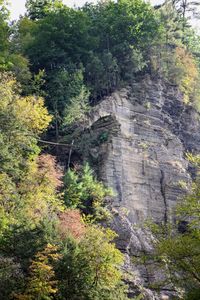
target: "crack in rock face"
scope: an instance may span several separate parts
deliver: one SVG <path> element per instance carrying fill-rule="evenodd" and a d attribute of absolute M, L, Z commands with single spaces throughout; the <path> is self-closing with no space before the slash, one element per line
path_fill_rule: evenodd
<path fill-rule="evenodd" d="M 161 172 L 160 183 L 161 193 L 163 197 L 164 207 L 165 207 L 164 214 L 164 223 L 166 224 L 168 220 L 168 212 L 167 203 L 165 191 L 165 176 L 163 171 L 161 168 Z"/>
<path fill-rule="evenodd" d="M 105 116 L 115 118 L 119 125 L 118 132 L 112 136 L 106 146 L 100 147 L 99 152 L 104 151 L 99 169 L 100 176 L 107 185 L 113 188 L 116 195 L 113 205 L 115 207 L 124 207 L 129 211 L 128 218 L 133 223 L 138 223 L 142 222 L 147 218 L 152 218 L 157 222 L 167 222 L 173 215 L 174 206 L 179 198 L 183 197 L 184 191 L 180 186 L 179 182 L 184 182 L 189 183 L 191 179 L 188 170 L 188 163 L 184 157 L 185 151 L 191 147 L 191 137 L 189 140 L 189 145 L 187 145 L 187 134 L 188 130 L 183 122 L 187 113 L 179 93 L 173 88 L 166 90 L 160 83 L 156 84 L 145 80 L 138 84 L 142 92 L 136 95 L 134 93 L 134 88 L 126 88 L 114 93 L 109 97 L 105 98 L 93 111 L 92 123 Z M 199 129 L 199 123 L 192 121 L 193 127 L 197 127 L 193 133 Z M 171 115 L 171 106 L 172 92 L 174 101 L 174 108 Z M 177 110 L 177 116 L 173 113 Z M 148 101 L 149 105 L 145 105 Z"/>
<path fill-rule="evenodd" d="M 116 213 L 111 227 L 118 233 L 117 246 L 126 256 L 125 268 L 127 272 L 132 272 L 133 276 L 129 283 L 130 290 L 129 297 L 134 299 L 136 286 L 138 291 L 141 287 L 146 294 L 145 299 L 173 299 L 172 292 L 161 292 L 159 295 L 145 288 L 148 282 L 154 283 L 162 276 L 154 265 L 147 269 L 144 265 L 136 268 L 131 261 L 131 257 L 138 257 L 142 252 L 152 252 L 152 237 L 141 227 L 146 219 L 152 219 L 156 222 L 166 222 L 173 219 L 173 211 L 177 202 L 186 192 L 179 182 L 183 182 L 187 185 L 191 183 L 191 175 L 188 170 L 188 163 L 185 157 L 185 152 L 190 151 L 197 152 L 200 148 L 200 131 L 199 114 L 192 108 L 187 106 L 183 103 L 182 96 L 175 87 L 167 86 L 161 81 L 154 82 L 147 78 L 126 88 L 120 90 L 107 97 L 96 106 L 91 113 L 90 125 L 95 133 L 95 124 L 97 124 L 102 120 L 106 120 L 109 139 L 96 147 L 90 149 L 90 153 L 98 153 L 98 164 L 97 169 L 99 176 L 115 193 L 112 208 Z M 127 211 L 125 216 L 121 211 Z M 132 225 L 138 225 L 137 230 Z M 115 130 L 111 127 L 114 123 Z M 101 131 L 103 127 L 101 123 Z"/>

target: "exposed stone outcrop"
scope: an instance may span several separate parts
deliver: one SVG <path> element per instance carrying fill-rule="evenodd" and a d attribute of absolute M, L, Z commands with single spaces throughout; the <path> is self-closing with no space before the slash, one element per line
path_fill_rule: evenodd
<path fill-rule="evenodd" d="M 149 263 L 148 268 L 144 265 L 136 268 L 131 261 L 131 257 L 136 257 L 145 251 L 152 252 L 151 237 L 147 232 L 139 227 L 132 227 L 136 224 L 140 226 L 146 218 L 152 218 L 157 222 L 165 222 L 173 217 L 173 210 L 175 205 L 185 192 L 185 186 L 191 182 L 191 174 L 188 170 L 188 163 L 184 156 L 187 151 L 199 152 L 200 148 L 200 128 L 199 115 L 191 106 L 183 104 L 183 97 L 175 86 L 167 86 L 161 81 L 153 82 L 148 77 L 134 84 L 130 87 L 124 88 L 107 97 L 94 107 L 90 115 L 90 124 L 81 137 L 79 142 L 83 156 L 90 160 L 98 172 L 100 177 L 108 186 L 112 187 L 116 194 L 112 206 L 115 216 L 112 226 L 119 236 L 116 242 L 119 249 L 125 253 L 126 259 L 125 267 L 128 274 L 132 274 L 132 279 L 127 281 L 130 285 L 130 299 L 142 290 L 146 300 L 151 299 L 167 299 L 173 295 L 173 291 L 167 291 L 157 294 L 144 287 L 149 283 L 156 283 L 162 276 L 154 263 L 153 268 Z"/>
<path fill-rule="evenodd" d="M 98 167 L 101 178 L 117 193 L 113 205 L 115 207 L 126 208 L 129 212 L 129 220 L 133 223 L 137 223 L 149 217 L 157 221 L 165 221 L 173 216 L 173 208 L 178 199 L 183 195 L 184 189 L 180 183 L 185 182 L 190 182 L 190 175 L 188 171 L 188 163 L 185 159 L 185 152 L 200 148 L 200 140 L 198 115 L 191 107 L 187 107 L 182 101 L 182 96 L 175 87 L 166 87 L 160 82 L 153 83 L 152 81 L 146 79 L 130 87 L 114 93 L 109 97 L 105 98 L 101 103 L 94 108 L 91 119 L 91 128 L 95 131 L 95 125 L 102 119 L 115 120 L 115 128 L 118 127 L 114 133 L 110 131 L 108 133 L 110 137 L 108 142 L 94 147 L 90 146 L 90 157 L 96 152 L 99 158 Z"/>

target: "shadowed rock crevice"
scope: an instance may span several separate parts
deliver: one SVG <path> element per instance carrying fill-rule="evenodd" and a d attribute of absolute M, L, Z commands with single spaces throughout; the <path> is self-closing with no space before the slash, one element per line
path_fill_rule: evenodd
<path fill-rule="evenodd" d="M 146 78 L 134 84 L 130 87 L 124 88 L 107 97 L 94 107 L 90 115 L 89 125 L 79 140 L 79 150 L 82 154 L 84 159 L 90 161 L 99 176 L 107 186 L 111 187 L 115 193 L 111 209 L 114 213 L 114 218 L 111 227 L 119 234 L 116 242 L 117 246 L 125 255 L 126 259 L 124 267 L 129 275 L 126 281 L 129 285 L 129 297 L 133 298 L 141 292 L 145 295 L 144 300 L 150 300 L 173 299 L 174 291 L 171 287 L 164 286 L 161 292 L 152 291 L 147 287 L 156 285 L 158 281 L 163 280 L 163 270 L 159 270 L 154 261 L 148 261 L 142 265 L 135 265 L 133 259 L 143 254 L 152 252 L 152 237 L 142 226 L 145 220 L 152 219 L 157 223 L 165 223 L 173 218 L 173 211 L 178 200 L 182 198 L 186 190 L 181 186 L 180 182 L 191 184 L 191 176 L 188 166 L 188 162 L 185 158 L 185 153 L 192 150 L 197 152 L 200 148 L 200 129 L 199 114 L 190 106 L 184 104 L 182 95 L 175 86 L 166 86 L 161 80 L 154 82 Z"/>
<path fill-rule="evenodd" d="M 100 102 L 92 111 L 90 121 L 93 132 L 98 132 L 96 125 L 104 118 L 113 119 L 118 126 L 113 134 L 111 125 L 108 130 L 109 134 L 109 140 L 99 146 L 97 151 L 99 159 L 98 170 L 100 177 L 107 185 L 112 187 L 116 194 L 113 205 L 115 207 L 125 207 L 129 212 L 128 218 L 133 223 L 143 222 L 147 218 L 152 218 L 159 222 L 166 222 L 171 215 L 173 208 L 177 201 L 185 192 L 179 185 L 179 181 L 191 182 L 190 175 L 188 171 L 188 163 L 185 159 L 185 152 L 191 148 L 192 138 L 187 139 L 187 133 L 192 132 L 194 136 L 198 135 L 199 125 L 197 118 L 197 113 L 183 103 L 182 96 L 175 86 L 166 86 L 162 81 L 152 82 L 148 77 L 140 81 L 142 82 L 133 83 L 132 87 L 128 87 L 114 93 Z M 189 129 L 185 123 L 185 117 L 187 121 Z M 91 144 L 90 151 L 91 153 L 93 148 Z M 193 124 L 193 130 L 191 130 L 191 124 Z M 191 122 L 187 119 L 191 118 Z"/>
<path fill-rule="evenodd" d="M 166 224 L 168 220 L 168 213 L 167 202 L 165 192 L 165 178 L 163 170 L 161 169 L 160 185 L 161 193 L 163 198 L 164 204 L 164 223 Z"/>

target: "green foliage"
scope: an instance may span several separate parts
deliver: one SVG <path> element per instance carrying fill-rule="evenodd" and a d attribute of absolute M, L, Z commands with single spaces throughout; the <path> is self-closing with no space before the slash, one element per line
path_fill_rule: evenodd
<path fill-rule="evenodd" d="M 62 185 L 62 173 L 55 160 L 51 155 L 43 154 L 38 156 L 40 150 L 37 144 L 37 138 L 47 127 L 51 119 L 46 110 L 42 98 L 30 96 L 24 97 L 18 95 L 18 87 L 13 76 L 6 74 L 1 74 L 0 89 L 1 103 L 0 116 L 2 141 L 1 146 L 0 199 L 0 252 L 1 256 L 0 265 L 0 277 L 6 290 L 0 288 L 1 299 L 6 300 L 10 297 L 23 300 L 42 299 L 66 299 L 66 292 L 76 299 L 77 295 L 82 295 L 82 299 L 115 299 L 125 299 L 125 286 L 121 283 L 122 273 L 118 268 L 123 262 L 121 254 L 111 242 L 115 235 L 108 230 L 98 229 L 89 225 L 86 233 L 85 226 L 81 220 L 80 212 L 75 211 L 70 214 L 65 209 L 59 189 Z M 64 200 L 68 207 L 78 207 L 94 221 L 107 217 L 109 213 L 105 205 L 105 196 L 110 196 L 112 192 L 95 179 L 90 168 L 86 165 L 80 173 L 70 171 L 66 174 Z M 78 238 L 74 243 L 76 251 L 72 247 L 65 258 L 66 253 L 61 256 L 57 247 L 50 243 L 62 246 L 65 238 L 69 239 L 70 234 Z M 60 267 L 65 268 L 65 260 L 69 258 L 74 270 L 67 268 L 64 274 L 60 273 Z M 71 274 L 66 280 L 69 270 Z M 76 289 L 80 284 L 80 290 Z M 74 218 L 72 223 L 70 218 Z M 83 291 L 87 285 L 87 290 Z"/>
<path fill-rule="evenodd" d="M 29 13 L 17 23 L 11 39 L 12 51 L 3 57 L 3 68 L 14 71 L 23 88 L 25 94 L 35 93 L 34 84 L 34 78 L 43 70 L 45 74 L 45 81 L 36 90 L 39 95 L 46 95 L 46 103 L 54 118 L 53 126 L 57 139 L 64 126 L 76 121 L 72 116 L 77 114 L 81 119 L 88 110 L 89 89 L 91 99 L 95 101 L 110 93 L 126 82 L 131 82 L 138 73 L 149 71 L 155 76 L 162 76 L 170 82 L 179 86 L 185 96 L 185 103 L 193 102 L 194 97 L 199 99 L 199 87 L 189 75 L 194 71 L 195 60 L 199 60 L 195 48 L 187 17 L 186 11 L 197 9 L 198 5 L 189 1 L 166 1 L 159 10 L 154 10 L 150 5 L 141 0 L 125 0 L 102 2 L 95 4 L 85 4 L 83 8 L 77 9 L 68 7 L 58 0 L 53 1 L 47 0 L 29 0 L 26 5 Z M 184 63 L 181 67 L 179 62 L 184 59 L 188 61 L 189 56 L 191 61 L 184 71 Z M 187 49 L 184 55 L 180 55 L 180 48 Z M 31 66 L 32 76 L 30 76 L 29 66 Z"/>
<path fill-rule="evenodd" d="M 0 73 L 0 122 L 1 126 L 0 141 L 0 147 L 1 151 L 0 160 L 1 164 L 0 171 L 0 242 L 1 267 L 0 276 L 4 277 L 1 282 L 7 287 L 6 292 L 0 288 L 1 299 L 8 299 L 12 293 L 23 287 L 24 281 L 23 271 L 26 270 L 29 260 L 35 253 L 39 249 L 43 246 L 46 240 L 50 240 L 53 235 L 53 229 L 58 218 L 57 214 L 64 209 L 58 191 L 61 184 L 62 173 L 56 166 L 55 159 L 48 155 L 42 155 L 38 157 L 40 150 L 37 144 L 37 140 L 40 134 L 45 131 L 51 119 L 51 117 L 44 106 L 44 102 L 42 98 L 34 96 L 23 97 L 19 95 L 19 88 L 12 74 Z M 5 263 L 7 260 L 8 266 Z"/>
<path fill-rule="evenodd" d="M 75 97 L 70 99 L 69 103 L 67 104 L 64 112 L 64 116 L 63 125 L 69 125 L 77 121 L 83 121 L 86 113 L 89 111 L 89 104 L 88 100 L 89 96 L 88 92 L 83 86 L 82 88 L 79 95 L 75 96 Z"/>
<path fill-rule="evenodd" d="M 53 10 L 55 11 L 56 10 L 62 7 L 62 1 L 60 0 L 27 0 L 26 3 L 26 7 L 28 15 L 32 20 L 36 20 L 44 18 L 49 13 Z"/>
<path fill-rule="evenodd" d="M 88 22 L 87 18 L 83 12 L 66 7 L 62 7 L 59 11 L 53 12 L 55 11 L 50 12 L 46 17 L 38 21 L 33 22 L 27 20 L 21 29 L 20 34 L 20 39 L 23 41 L 25 37 L 27 42 L 27 37 L 31 36 L 24 50 L 24 52 L 29 58 L 33 66 L 32 69 L 37 72 L 40 69 L 44 69 L 47 71 L 62 69 L 67 70 L 70 63 L 77 64 L 81 62 L 81 58 L 85 53 L 85 49 L 87 49 L 88 37 Z M 27 31 L 23 30 L 25 24 Z"/>
<path fill-rule="evenodd" d="M 200 232 L 199 228 L 200 220 L 200 206 L 199 202 L 200 192 L 199 177 L 191 188 L 190 192 L 180 203 L 176 209 L 176 214 L 177 224 L 170 224 L 162 231 L 157 227 L 155 234 L 157 238 L 155 245 L 156 247 L 156 256 L 159 260 L 165 269 L 167 282 L 181 288 L 184 294 L 184 299 L 198 299 L 200 291 Z M 190 160 L 198 163 L 199 158 L 196 159 L 190 155 L 189 156 Z"/>
<path fill-rule="evenodd" d="M 183 94 L 186 103 L 198 102 L 200 98 L 199 78 L 200 56 L 200 47 L 199 38 L 189 26 L 187 12 L 191 9 L 196 15 L 198 4 L 184 0 L 166 1 L 160 9 L 155 9 L 142 0 L 133 0 L 103 1 L 96 4 L 86 4 L 81 9 L 69 8 L 59 0 L 30 0 L 26 2 L 27 14 L 16 23 L 9 24 L 9 14 L 5 0 L 0 0 L 0 201 L 0 299 L 5 300 L 10 298 L 31 300 L 35 299 L 106 300 L 126 300 L 126 286 L 122 283 L 123 274 L 120 268 L 123 263 L 123 256 L 116 248 L 113 242 L 116 236 L 112 231 L 95 226 L 94 223 L 105 220 L 110 217 L 108 202 L 112 192 L 96 179 L 88 164 L 76 171 L 69 170 L 64 177 L 54 158 L 46 154 L 39 155 L 41 150 L 38 145 L 39 136 L 51 125 L 46 139 L 54 132 L 58 142 L 60 136 L 65 134 L 65 128 L 85 119 L 90 105 L 124 85 L 130 84 L 136 77 L 148 72 L 153 76 L 163 78 L 171 84 L 177 85 Z M 200 190 L 198 181 L 192 186 L 192 191 L 177 209 L 176 215 L 181 233 L 176 230 L 172 224 L 165 226 L 163 231 L 157 230 L 158 237 L 156 258 L 164 265 L 171 281 L 185 290 L 185 299 L 198 299 L 200 289 L 199 240 L 199 204 Z M 98 145 L 108 140 L 108 132 L 102 132 L 98 137 Z M 199 160 L 188 154 L 188 158 L 198 166 Z M 13 75 L 1 71 L 13 72 Z M 48 114 L 47 107 L 53 118 Z"/>
<path fill-rule="evenodd" d="M 171 84 L 177 85 L 183 94 L 185 104 L 191 104 L 197 108 L 198 108 L 200 99 L 199 72 L 198 57 L 199 57 L 198 36 L 196 36 L 189 25 L 187 18 L 183 19 L 180 15 L 179 11 L 177 11 L 176 6 L 172 1 L 166 1 L 164 4 L 158 11 L 161 24 L 160 29 L 160 39 L 151 50 L 150 63 L 151 61 L 151 73 L 155 76 L 158 74 Z M 196 42 L 194 46 L 194 41 Z"/>
<path fill-rule="evenodd" d="M 37 157 L 40 150 L 37 144 L 37 139 L 40 133 L 46 129 L 51 119 L 43 105 L 43 99 L 34 97 L 20 97 L 18 94 L 18 88 L 14 79 L 11 75 L 5 74 L 0 74 L 0 99 L 1 103 L 0 110 L 0 122 L 1 126 L 0 143 L 1 154 L 0 159 L 1 163 L 0 172 L 0 214 L 1 218 L 0 235 L 1 239 L 5 238 L 4 234 L 16 226 L 35 227 L 47 214 L 52 215 L 56 209 L 61 209 L 62 204 L 57 199 L 55 194 L 60 174 L 59 172 L 55 173 L 55 162 L 48 156 Z"/>
<path fill-rule="evenodd" d="M 81 172 L 77 173 L 69 169 L 65 176 L 64 181 L 65 186 L 64 191 L 64 199 L 65 203 L 68 207 L 75 208 L 80 208 L 84 214 L 91 216 L 95 221 L 108 218 L 110 217 L 109 211 L 106 207 L 106 198 L 113 195 L 112 191 L 104 186 L 103 183 L 97 181 L 93 174 L 93 173 L 88 164 L 86 164 Z"/>
<path fill-rule="evenodd" d="M 8 17 L 9 15 L 6 3 L 8 1 L 1 0 L 0 3 L 0 70 L 4 70 L 7 66 L 8 65 L 7 56 L 9 44 L 9 34 Z"/>
<path fill-rule="evenodd" d="M 194 102 L 198 103 L 200 100 L 200 94 L 199 77 L 199 73 L 196 61 L 195 61 L 194 57 L 183 48 L 181 47 L 176 47 L 175 51 L 174 52 L 174 63 L 171 68 L 170 66 L 168 69 L 169 71 L 168 76 L 169 74 L 169 80 L 172 82 L 176 83 L 179 87 L 184 96 L 184 101 L 185 103 Z"/>
<path fill-rule="evenodd" d="M 0 234 L 1 238 L 3 234 L 8 228 L 10 223 L 14 222 L 14 211 L 16 207 L 16 203 L 18 199 L 18 195 L 16 195 L 15 190 L 16 192 L 16 187 L 14 183 L 9 176 L 5 173 L 1 173 L 0 176 L 0 189 L 1 193 L 0 200 Z"/>
<path fill-rule="evenodd" d="M 119 250 L 116 249 L 112 241 L 115 237 L 115 233 L 108 229 L 107 230 L 96 227 L 89 227 L 84 238 L 78 243 L 70 239 L 68 239 L 65 245 L 62 259 L 58 268 L 59 288 L 61 296 L 61 299 L 69 299 L 96 300 L 100 299 L 111 300 L 117 299 L 124 300 L 128 298 L 125 295 L 125 287 L 122 282 L 122 273 L 118 267 L 123 263 L 123 257 Z"/>
<path fill-rule="evenodd" d="M 199 68 L 200 68 L 200 37 L 198 33 L 196 33 L 194 29 L 190 28 L 189 27 L 185 33 L 185 42 L 187 46 L 188 51 L 192 54 L 195 59 L 197 63 Z"/>
<path fill-rule="evenodd" d="M 46 101 L 47 105 L 54 117 L 54 122 L 53 124 L 57 139 L 63 124 L 66 125 L 76 120 L 75 115 L 81 118 L 88 109 L 88 104 L 87 102 L 90 91 L 90 96 L 94 101 L 110 93 L 116 88 L 125 80 L 131 80 L 136 73 L 140 72 L 146 67 L 147 63 L 143 57 L 149 53 L 148 49 L 159 36 L 159 31 L 156 17 L 152 8 L 141 0 L 100 3 L 95 5 L 87 4 L 82 9 L 71 9 L 60 3 L 60 1 L 43 1 L 31 0 L 27 2 L 29 20 L 26 16 L 18 22 L 17 29 L 12 40 L 16 41 L 21 53 L 29 58 L 32 72 L 37 73 L 41 70 L 45 70 L 46 77 L 44 86 L 41 88 L 47 96 Z"/>
<path fill-rule="evenodd" d="M 15 299 L 25 300 L 26 299 L 67 299 L 84 299 L 90 300 L 99 299 L 112 300 L 116 299 L 123 300 L 127 299 L 126 294 L 126 286 L 122 283 L 123 274 L 120 268 L 123 262 L 123 255 L 116 248 L 112 241 L 117 236 L 111 230 L 89 225 L 81 239 L 76 240 L 68 235 L 63 241 L 59 241 L 60 247 L 48 244 L 36 253 L 28 270 L 28 275 L 25 279 L 24 284 L 13 293 Z"/>
<path fill-rule="evenodd" d="M 1 299 L 10 299 L 10 295 L 14 292 L 23 287 L 23 273 L 20 264 L 15 261 L 11 258 L 9 257 L 1 256 L 0 261 L 0 291 Z"/>
<path fill-rule="evenodd" d="M 59 253 L 57 246 L 50 246 L 56 244 L 62 246 L 64 239 L 68 239 L 70 234 L 77 238 L 75 245 L 77 250 L 73 253 L 73 247 L 68 255 L 73 258 L 71 262 L 75 268 L 73 275 L 75 281 L 70 283 L 70 293 L 76 290 L 79 284 L 85 288 L 88 284 L 88 289 L 83 295 L 84 299 L 113 299 L 119 295 L 121 299 L 125 299 L 124 287 L 121 281 L 122 272 L 117 269 L 122 262 L 122 256 L 111 242 L 115 235 L 109 231 L 88 226 L 87 233 L 78 211 L 65 211 L 65 207 L 59 190 L 62 186 L 62 173 L 55 160 L 51 155 L 43 154 L 38 156 L 40 150 L 37 144 L 37 138 L 47 127 L 51 119 L 47 112 L 42 98 L 35 96 L 22 97 L 18 93 L 18 87 L 14 78 L 8 74 L 1 74 L 0 89 L 1 103 L 0 116 L 2 141 L 1 146 L 0 199 L 0 253 L 2 257 L 0 261 L 0 275 L 7 291 L 0 289 L 1 298 L 6 300 L 10 297 L 17 299 L 60 299 L 61 294 L 64 300 L 69 286 L 65 280 L 64 273 L 61 278 L 58 266 L 63 258 Z M 68 207 L 79 208 L 94 222 L 108 216 L 108 210 L 104 206 L 106 196 L 110 196 L 112 192 L 95 179 L 90 168 L 86 165 L 80 173 L 70 171 L 66 174 L 64 200 Z M 83 273 L 80 279 L 78 275 L 79 271 Z M 98 234 L 99 242 L 95 235 Z M 91 284 L 95 278 L 95 284 Z M 76 292 L 80 294 L 81 290 Z M 73 218 L 73 222 L 69 221 Z"/>
<path fill-rule="evenodd" d="M 104 51 L 103 54 L 99 55 L 95 55 L 92 51 L 90 52 L 89 53 L 89 57 L 88 61 L 86 65 L 86 72 L 85 70 L 86 81 L 89 87 L 89 88 L 92 92 L 92 97 L 96 98 L 101 97 L 111 92 L 114 88 L 118 86 L 120 77 L 119 72 L 119 67 L 116 58 L 115 59 L 110 51 Z"/>
<path fill-rule="evenodd" d="M 106 132 L 103 132 L 99 135 L 98 139 L 99 138 L 100 143 L 103 143 L 107 141 L 108 139 L 108 132 L 104 131 Z"/>
<path fill-rule="evenodd" d="M 151 7 L 143 1 L 138 0 L 136 1 L 119 1 L 115 3 L 113 1 L 98 3 L 97 5 L 87 4 L 83 7 L 83 11 L 85 11 L 91 20 L 91 26 L 90 33 L 98 37 L 94 46 L 95 52 L 99 55 L 95 55 L 95 60 L 92 64 L 94 67 L 98 65 L 99 72 L 95 75 L 98 76 L 94 87 L 94 91 L 101 96 L 98 92 L 98 88 L 102 91 L 106 90 L 106 81 L 110 86 L 109 91 L 117 87 L 120 82 L 124 80 L 131 80 L 137 72 L 141 71 L 146 65 L 145 55 L 148 51 L 147 49 L 152 45 L 159 35 L 159 27 L 156 20 L 156 17 Z M 113 60 L 109 68 L 105 64 L 105 55 L 109 55 Z M 104 72 L 103 78 L 100 74 Z M 101 82 L 101 77 L 105 82 Z M 111 81 L 110 78 L 114 78 Z"/>
<path fill-rule="evenodd" d="M 83 71 L 80 69 L 76 69 L 75 66 L 71 65 L 69 71 L 63 69 L 49 73 L 46 79 L 47 95 L 47 102 L 49 110 L 54 114 L 54 122 L 57 132 L 61 126 L 62 127 L 83 119 L 85 114 L 89 109 L 89 103 L 88 99 L 89 97 L 89 93 L 84 84 L 83 79 Z"/>
<path fill-rule="evenodd" d="M 17 90 L 17 86 L 14 78 L 7 74 L 0 74 L 0 124 L 1 128 L 0 137 L 0 150 L 1 148 L 0 160 L 1 164 L 0 171 L 5 172 L 13 176 L 18 174 L 26 165 L 26 159 L 33 157 L 33 155 L 38 153 L 39 149 L 37 146 L 37 139 L 38 134 L 45 130 L 51 119 L 44 105 L 43 99 L 34 97 L 19 97 Z"/>
<path fill-rule="evenodd" d="M 19 300 L 23 300 L 28 299 L 32 300 L 36 299 L 41 300 L 49 300 L 54 299 L 54 295 L 57 291 L 57 282 L 55 279 L 55 273 L 52 266 L 52 263 L 59 259 L 59 255 L 57 252 L 57 247 L 50 244 L 48 244 L 44 250 L 36 254 L 35 258 L 30 267 L 30 274 L 28 280 L 27 286 L 24 294 L 16 294 L 14 298 Z"/>

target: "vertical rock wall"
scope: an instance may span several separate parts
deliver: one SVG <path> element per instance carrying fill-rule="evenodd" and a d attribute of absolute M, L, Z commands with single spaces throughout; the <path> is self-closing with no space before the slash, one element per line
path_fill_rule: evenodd
<path fill-rule="evenodd" d="M 185 186 L 190 180 L 190 175 L 188 171 L 188 163 L 185 159 L 185 155 L 186 151 L 196 150 L 200 149 L 200 139 L 198 115 L 194 110 L 186 106 L 182 101 L 182 97 L 175 87 L 166 87 L 160 82 L 153 83 L 152 81 L 145 79 L 139 83 L 135 83 L 131 88 L 123 89 L 106 98 L 98 105 L 93 110 L 91 121 L 92 126 L 104 117 L 111 118 L 115 118 L 119 126 L 118 132 L 112 133 L 108 143 L 100 147 L 98 151 L 104 151 L 99 167 L 101 177 L 107 185 L 112 187 L 116 194 L 115 200 L 113 206 L 117 208 L 127 208 L 129 219 L 132 223 L 137 223 L 147 218 L 152 218 L 157 221 L 165 221 L 173 216 L 173 208 L 179 198 L 183 195 Z"/>
<path fill-rule="evenodd" d="M 163 270 L 154 264 L 148 263 L 148 267 L 144 265 L 136 266 L 132 262 L 132 257 L 139 257 L 141 253 L 153 251 L 151 237 L 140 225 L 145 219 L 150 218 L 158 222 L 165 222 L 173 217 L 173 211 L 177 202 L 184 194 L 188 185 L 191 181 L 191 175 L 185 155 L 187 151 L 200 152 L 200 128 L 199 115 L 192 107 L 183 103 L 183 97 L 175 86 L 167 86 L 160 81 L 154 82 L 147 78 L 128 87 L 117 91 L 100 102 L 92 111 L 90 117 L 90 124 L 81 136 L 79 142 L 79 150 L 85 159 L 90 160 L 102 179 L 108 186 L 113 188 L 115 195 L 112 206 L 115 216 L 111 226 L 118 233 L 117 246 L 125 255 L 126 259 L 124 267 L 128 276 L 127 282 L 129 286 L 129 297 L 133 298 L 142 291 L 145 300 L 175 299 L 169 286 L 158 294 L 148 289 L 149 283 L 157 284 L 163 275 Z"/>

